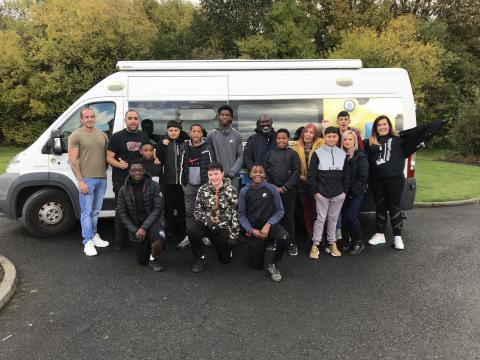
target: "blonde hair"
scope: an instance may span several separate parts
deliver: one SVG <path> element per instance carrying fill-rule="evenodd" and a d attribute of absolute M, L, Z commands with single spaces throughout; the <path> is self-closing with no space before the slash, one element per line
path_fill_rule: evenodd
<path fill-rule="evenodd" d="M 388 116 L 384 115 L 379 115 L 374 121 L 372 128 L 372 132 L 370 137 L 369 138 L 369 144 L 372 145 L 379 145 L 378 140 L 378 132 L 377 128 L 379 121 L 384 120 L 386 120 L 389 126 L 389 135 L 394 136 L 399 136 L 398 132 L 393 128 L 392 123 Z"/>
<path fill-rule="evenodd" d="M 358 150 L 359 146 L 358 145 L 358 141 L 356 133 L 352 130 L 347 130 L 342 134 L 342 138 L 341 143 L 343 149 L 343 143 L 346 138 L 348 135 L 352 135 L 354 140 L 354 146 L 353 148 L 354 152 Z"/>

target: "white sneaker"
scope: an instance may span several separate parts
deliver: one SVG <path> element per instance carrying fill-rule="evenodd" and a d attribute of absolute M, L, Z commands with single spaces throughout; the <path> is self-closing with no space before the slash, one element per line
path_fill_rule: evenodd
<path fill-rule="evenodd" d="M 92 240 L 89 240 L 84 246 L 84 253 L 88 256 L 93 256 L 97 255 L 97 251 L 95 248 L 94 244 Z"/>
<path fill-rule="evenodd" d="M 368 243 L 371 245 L 375 245 L 382 244 L 386 243 L 385 236 L 384 234 L 380 233 L 375 233 L 369 241 L 368 239 Z"/>
<path fill-rule="evenodd" d="M 209 238 L 206 237 L 202 237 L 202 241 L 205 246 L 209 247 L 213 246 L 213 245 L 209 239 Z"/>
<path fill-rule="evenodd" d="M 185 236 L 183 240 L 176 245 L 178 249 L 184 249 L 189 246 L 190 246 L 190 241 L 188 237 L 188 236 L 189 235 Z"/>
<path fill-rule="evenodd" d="M 404 245 L 403 241 L 401 237 L 402 236 L 395 236 L 394 239 L 394 245 L 395 249 L 402 250 L 405 248 Z"/>
<path fill-rule="evenodd" d="M 98 233 L 96 233 L 94 237 L 92 239 L 93 243 L 95 247 L 107 247 L 109 246 L 109 242 L 102 239 L 100 237 Z"/>

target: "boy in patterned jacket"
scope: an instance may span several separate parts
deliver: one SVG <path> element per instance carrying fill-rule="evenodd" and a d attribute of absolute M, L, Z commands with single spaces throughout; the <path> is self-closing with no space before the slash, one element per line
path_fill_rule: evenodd
<path fill-rule="evenodd" d="M 224 173 L 222 165 L 213 161 L 207 166 L 208 182 L 200 187 L 197 194 L 194 213 L 195 219 L 189 232 L 189 236 L 195 260 L 192 269 L 195 274 L 203 271 L 206 261 L 204 249 L 203 237 L 208 237 L 215 247 L 220 263 L 225 264 L 229 262 L 232 255 L 232 250 L 237 240 L 239 231 L 239 226 L 236 209 L 237 203 L 237 189 L 231 184 L 230 179 L 224 177 Z"/>

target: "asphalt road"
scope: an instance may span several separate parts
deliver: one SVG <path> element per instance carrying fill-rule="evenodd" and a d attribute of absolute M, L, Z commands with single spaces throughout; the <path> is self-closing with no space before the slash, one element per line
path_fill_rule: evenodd
<path fill-rule="evenodd" d="M 168 250 L 163 259 L 169 269 L 160 274 L 135 264 L 133 251 L 101 250 L 99 256 L 88 258 L 83 255 L 78 228 L 67 236 L 44 240 L 34 239 L 16 222 L 0 218 L 0 253 L 14 262 L 20 277 L 19 289 L 13 299 L 0 313 L 0 359 L 322 359 L 480 359 L 480 250 L 479 243 L 480 204 L 459 207 L 415 209 L 409 212 L 404 231 L 406 250 L 397 252 L 388 245 L 367 248 L 361 255 L 335 258 L 322 253 L 318 261 L 310 261 L 303 252 L 298 257 L 286 257 L 281 264 L 284 281 L 273 283 L 265 273 L 249 269 L 244 246 L 237 247 L 232 265 L 220 265 L 210 251 L 206 272 L 192 275 L 190 251 Z M 101 221 L 100 232 L 108 240 L 112 235 L 113 221 Z M 366 232 L 372 232 L 373 217 L 363 217 Z"/>

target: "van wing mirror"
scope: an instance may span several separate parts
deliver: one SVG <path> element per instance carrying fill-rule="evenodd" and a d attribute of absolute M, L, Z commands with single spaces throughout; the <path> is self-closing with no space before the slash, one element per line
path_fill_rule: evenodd
<path fill-rule="evenodd" d="M 63 152 L 61 133 L 59 129 L 56 129 L 52 131 L 51 136 L 51 145 L 52 153 L 56 155 L 61 155 Z"/>

